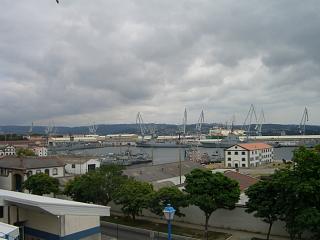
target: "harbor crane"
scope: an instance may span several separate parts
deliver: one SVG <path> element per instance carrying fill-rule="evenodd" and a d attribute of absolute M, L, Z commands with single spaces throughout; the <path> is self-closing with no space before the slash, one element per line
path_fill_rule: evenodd
<path fill-rule="evenodd" d="M 261 112 L 258 119 L 257 124 L 255 127 L 255 129 L 257 133 L 258 136 L 261 136 L 262 134 L 262 127 L 264 122 L 265 124 L 265 116 L 263 108 L 262 107 Z"/>
<path fill-rule="evenodd" d="M 257 121 L 257 117 L 254 105 L 252 104 L 251 103 L 250 108 L 247 115 L 243 125 L 242 129 L 246 131 L 247 138 L 249 138 L 251 134 L 251 126 L 253 122 L 254 119 L 255 123 L 259 122 Z"/>
<path fill-rule="evenodd" d="M 303 112 L 302 118 L 300 122 L 299 128 L 299 132 L 301 135 L 305 135 L 306 126 L 306 122 L 310 121 L 309 120 L 309 116 L 307 107 L 306 106 Z"/>
<path fill-rule="evenodd" d="M 96 135 L 98 127 L 97 124 L 96 126 L 94 122 L 90 127 L 89 125 L 89 133 L 93 135 Z"/>
<path fill-rule="evenodd" d="M 32 135 L 34 123 L 32 121 L 32 123 L 28 131 L 29 136 L 31 136 Z"/>
<path fill-rule="evenodd" d="M 138 112 L 136 118 L 136 123 L 138 126 L 140 131 L 141 137 L 142 135 L 142 139 L 143 141 L 146 131 L 146 130 L 143 120 L 142 116 L 140 112 Z"/>
<path fill-rule="evenodd" d="M 198 122 L 196 125 L 196 131 L 200 134 L 201 134 L 202 126 L 204 122 L 204 111 L 202 110 L 199 117 Z"/>
<path fill-rule="evenodd" d="M 186 135 L 186 131 L 187 119 L 187 111 L 185 107 L 184 114 L 184 115 L 182 123 L 183 124 L 182 126 L 182 130 L 184 137 Z"/>

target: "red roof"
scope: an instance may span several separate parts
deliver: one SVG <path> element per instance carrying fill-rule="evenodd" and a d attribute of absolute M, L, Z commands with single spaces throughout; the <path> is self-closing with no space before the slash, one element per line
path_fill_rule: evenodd
<path fill-rule="evenodd" d="M 239 146 L 245 149 L 250 150 L 257 150 L 261 149 L 272 148 L 272 146 L 268 144 L 264 143 L 260 143 L 256 142 L 258 143 L 250 143 L 236 144 Z"/>
<path fill-rule="evenodd" d="M 238 172 L 232 171 L 227 171 L 223 173 L 225 176 L 238 182 L 240 186 L 240 190 L 242 191 L 246 189 L 252 185 L 253 185 L 259 181 L 259 179 L 246 175 L 242 174 Z"/>

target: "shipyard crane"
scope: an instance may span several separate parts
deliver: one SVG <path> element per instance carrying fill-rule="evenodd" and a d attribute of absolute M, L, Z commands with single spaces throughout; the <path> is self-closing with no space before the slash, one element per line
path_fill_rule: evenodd
<path fill-rule="evenodd" d="M 186 107 L 184 111 L 183 124 L 183 131 L 184 137 L 186 135 L 186 131 L 187 119 L 187 112 Z"/>
<path fill-rule="evenodd" d="M 89 129 L 89 133 L 93 135 L 96 135 L 98 127 L 97 124 L 96 126 L 94 122 L 92 125 L 88 127 Z"/>
<path fill-rule="evenodd" d="M 261 112 L 258 119 L 257 124 L 255 127 L 255 129 L 257 133 L 257 135 L 261 136 L 262 134 L 262 128 L 263 124 L 265 121 L 265 117 L 263 108 L 262 107 Z"/>
<path fill-rule="evenodd" d="M 28 131 L 29 136 L 31 136 L 32 135 L 34 123 L 32 121 L 32 123 Z"/>
<path fill-rule="evenodd" d="M 142 116 L 140 112 L 138 112 L 136 118 L 136 123 L 138 126 L 140 131 L 141 137 L 142 135 L 142 139 L 143 141 L 146 131 L 146 130 L 143 120 Z"/>
<path fill-rule="evenodd" d="M 254 105 L 252 104 L 251 103 L 250 108 L 247 115 L 243 125 L 242 129 L 246 131 L 246 132 L 247 137 L 248 139 L 251 134 L 251 126 L 254 119 L 256 123 L 257 121 L 257 117 Z"/>
<path fill-rule="evenodd" d="M 309 116 L 307 107 L 305 107 L 302 117 L 301 121 L 300 122 L 299 128 L 299 132 L 301 135 L 305 135 L 306 126 L 306 122 L 310 121 L 309 120 Z"/>
<path fill-rule="evenodd" d="M 202 110 L 199 117 L 198 122 L 196 125 L 196 131 L 200 134 L 201 134 L 202 126 L 204 122 L 204 111 Z"/>

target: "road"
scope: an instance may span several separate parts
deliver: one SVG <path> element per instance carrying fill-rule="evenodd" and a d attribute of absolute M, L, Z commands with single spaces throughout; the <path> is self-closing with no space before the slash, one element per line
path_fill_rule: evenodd
<path fill-rule="evenodd" d="M 122 240 L 168 240 L 167 235 L 163 233 L 155 232 L 149 230 L 120 225 L 115 224 L 106 222 L 102 222 L 101 225 L 101 233 L 102 235 L 106 235 L 110 237 L 114 237 L 115 239 Z M 184 240 L 188 239 L 192 240 L 192 238 L 175 236 L 171 236 L 173 240 L 180 240 L 184 239 Z"/>

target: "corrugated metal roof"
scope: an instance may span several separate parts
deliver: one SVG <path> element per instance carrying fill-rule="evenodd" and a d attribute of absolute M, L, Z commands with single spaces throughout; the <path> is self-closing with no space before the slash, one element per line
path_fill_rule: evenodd
<path fill-rule="evenodd" d="M 73 215 L 96 216 L 110 216 L 110 207 L 92 204 L 89 204 L 78 202 L 53 198 L 18 192 L 4 190 L 0 190 L 0 199 L 6 202 L 11 203 L 16 205 L 20 205 L 28 207 L 35 207 L 43 210 L 54 215 L 60 216 L 63 215 Z"/>

